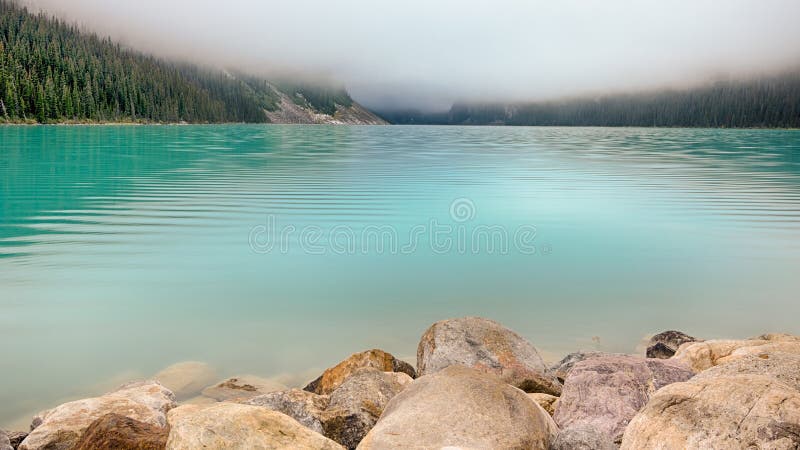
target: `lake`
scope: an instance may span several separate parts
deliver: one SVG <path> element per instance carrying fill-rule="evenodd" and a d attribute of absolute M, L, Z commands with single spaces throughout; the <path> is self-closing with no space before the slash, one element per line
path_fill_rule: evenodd
<path fill-rule="evenodd" d="M 198 360 L 210 363 L 223 375 L 251 374 L 307 380 L 353 352 L 377 347 L 413 361 L 419 336 L 435 320 L 468 315 L 491 317 L 525 336 L 551 361 L 577 349 L 637 352 L 645 335 L 675 328 L 699 337 L 746 337 L 770 331 L 800 333 L 800 131 L 756 130 L 452 127 L 227 126 L 74 126 L 0 127 L 0 427 L 25 427 L 31 414 L 69 399 L 98 394 L 130 379 L 148 376 L 177 361 Z"/>

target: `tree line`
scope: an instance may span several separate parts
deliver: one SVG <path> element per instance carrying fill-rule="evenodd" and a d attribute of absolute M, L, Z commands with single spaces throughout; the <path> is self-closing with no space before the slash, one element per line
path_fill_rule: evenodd
<path fill-rule="evenodd" d="M 265 112 L 278 109 L 277 84 L 297 103 L 330 114 L 336 111 L 336 103 L 348 106 L 353 102 L 344 89 L 299 83 L 272 83 L 258 77 L 167 61 L 122 47 L 107 38 L 84 32 L 77 27 L 41 13 L 34 14 L 10 0 L 0 0 L 0 121 L 18 122 L 109 121 L 179 122 L 200 123 L 229 122 L 267 122 Z"/>
<path fill-rule="evenodd" d="M 631 94 L 612 94 L 594 97 L 545 102 L 493 103 L 477 103 L 461 102 L 454 104 L 448 112 L 430 113 L 415 111 L 397 111 L 381 112 L 382 117 L 393 123 L 406 124 L 498 125 L 561 126 L 626 126 L 659 127 L 800 128 L 800 69 L 774 75 L 748 79 L 720 81 L 684 90 L 661 90 Z"/>

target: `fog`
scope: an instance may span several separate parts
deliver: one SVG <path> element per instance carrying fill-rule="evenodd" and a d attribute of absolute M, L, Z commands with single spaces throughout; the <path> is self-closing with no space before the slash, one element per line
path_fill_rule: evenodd
<path fill-rule="evenodd" d="M 332 79 L 345 84 L 355 99 L 372 108 L 395 108 L 444 109 L 456 100 L 533 100 L 580 94 L 690 84 L 712 78 L 744 75 L 774 70 L 800 62 L 800 0 L 619 0 L 593 1 L 561 0 L 395 0 L 304 0 L 278 1 L 240 0 L 28 0 L 23 3 L 77 23 L 135 48 L 162 56 L 267 74 L 297 72 Z"/>

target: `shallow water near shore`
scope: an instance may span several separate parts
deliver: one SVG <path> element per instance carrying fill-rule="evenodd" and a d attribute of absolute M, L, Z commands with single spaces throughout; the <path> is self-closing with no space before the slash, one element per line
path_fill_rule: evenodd
<path fill-rule="evenodd" d="M 760 130 L 441 127 L 260 126 L 214 126 L 0 127 L 0 428 L 19 424 L 21 418 L 71 398 L 98 394 L 130 378 L 149 376 L 173 362 L 205 360 L 223 374 L 308 377 L 356 351 L 378 347 L 413 362 L 418 338 L 434 320 L 474 314 L 494 319 L 524 335 L 551 361 L 580 348 L 632 353 L 644 335 L 675 328 L 699 337 L 745 337 L 769 331 L 800 332 L 800 131 Z"/>

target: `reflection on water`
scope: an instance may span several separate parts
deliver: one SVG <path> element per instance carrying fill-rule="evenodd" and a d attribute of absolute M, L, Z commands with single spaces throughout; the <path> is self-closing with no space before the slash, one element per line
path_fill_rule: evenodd
<path fill-rule="evenodd" d="M 355 351 L 378 346 L 401 356 L 413 356 L 419 334 L 435 319 L 469 314 L 492 317 L 523 333 L 551 358 L 582 347 L 631 352 L 643 335 L 674 327 L 702 337 L 751 335 L 765 331 L 798 331 L 797 268 L 800 261 L 800 133 L 794 131 L 526 128 L 260 126 L 2 127 L 0 133 L 0 371 L 5 376 L 0 398 L 0 425 L 70 396 L 90 394 L 120 374 L 146 375 L 179 360 L 205 360 L 225 374 L 298 372 L 330 364 Z M 476 251 L 458 251 L 459 230 L 513 230 L 534 226 L 535 253 L 490 251 L 483 240 Z M 404 245 L 421 225 L 430 228 L 432 223 L 451 229 L 452 249 L 441 252 L 428 232 L 417 235 L 417 246 L 410 252 L 378 251 L 378 238 L 365 244 L 364 229 L 390 230 Z M 271 217 L 277 230 L 296 230 L 276 239 L 288 251 L 254 251 L 250 236 Z M 358 251 L 332 252 L 339 230 L 346 230 Z M 305 230 L 317 231 L 322 254 L 308 251 Z M 464 198 L 472 208 L 466 216 L 453 215 L 453 201 Z"/>

